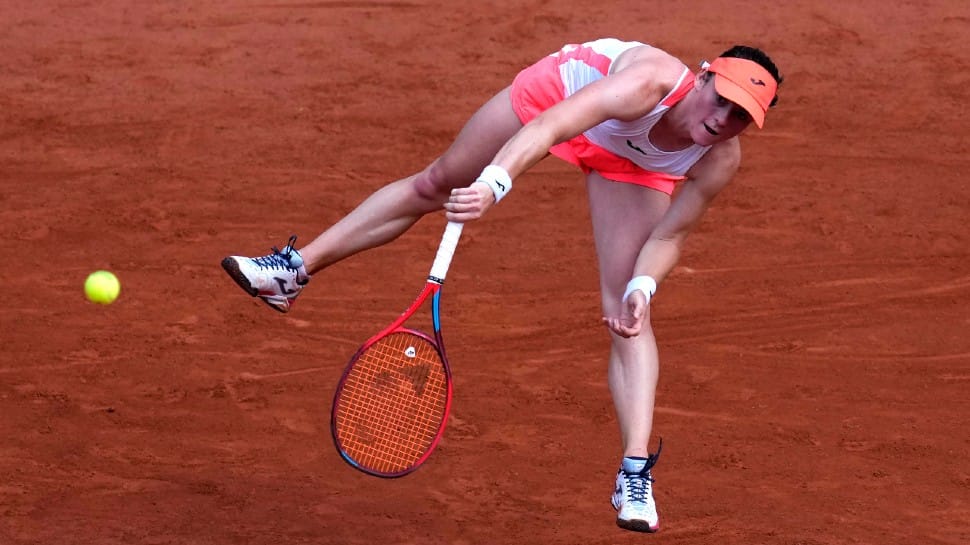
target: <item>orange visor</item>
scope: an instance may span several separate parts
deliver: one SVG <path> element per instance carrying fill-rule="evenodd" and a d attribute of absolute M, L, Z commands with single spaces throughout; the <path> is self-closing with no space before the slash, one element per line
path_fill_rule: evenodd
<path fill-rule="evenodd" d="M 719 57 L 708 66 L 708 70 L 716 74 L 715 81 L 715 89 L 719 95 L 737 104 L 747 111 L 759 128 L 763 127 L 766 112 L 775 96 L 777 89 L 777 83 L 773 76 L 763 67 L 756 62 L 750 60 L 730 57 Z"/>

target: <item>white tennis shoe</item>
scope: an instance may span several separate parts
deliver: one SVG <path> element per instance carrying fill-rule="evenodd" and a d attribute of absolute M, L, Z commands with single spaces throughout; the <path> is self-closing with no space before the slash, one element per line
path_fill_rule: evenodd
<path fill-rule="evenodd" d="M 659 516 L 653 494 L 652 487 L 654 480 L 651 474 L 651 469 L 656 463 L 660 453 L 659 447 L 658 452 L 646 458 L 628 457 L 624 458 L 616 478 L 615 490 L 611 500 L 612 505 L 617 511 L 617 517 L 616 522 L 619 527 L 629 530 L 641 532 L 655 532 L 659 530 Z"/>
<path fill-rule="evenodd" d="M 273 252 L 265 256 L 252 258 L 240 256 L 230 256 L 223 259 L 221 265 L 233 280 L 244 290 L 252 296 L 261 298 L 267 305 L 282 313 L 288 312 L 311 277 L 306 272 L 302 257 L 294 247 L 296 236 L 291 236 L 286 246 L 282 250 L 272 247 Z"/>

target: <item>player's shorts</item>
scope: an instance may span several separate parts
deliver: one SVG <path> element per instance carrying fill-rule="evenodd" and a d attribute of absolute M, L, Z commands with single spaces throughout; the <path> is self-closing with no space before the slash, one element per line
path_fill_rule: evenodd
<path fill-rule="evenodd" d="M 631 183 L 651 188 L 669 194 L 673 192 L 676 183 L 685 177 L 650 171 L 591 142 L 581 134 L 572 139 L 553 146 L 550 150 L 551 154 L 579 167 L 586 174 L 595 171 L 609 180 Z M 521 71 L 514 80 L 511 87 L 511 98 L 513 110 L 523 124 L 528 123 L 545 110 L 564 99 L 565 94 L 564 87 L 559 75 L 558 58 L 550 56 Z"/>

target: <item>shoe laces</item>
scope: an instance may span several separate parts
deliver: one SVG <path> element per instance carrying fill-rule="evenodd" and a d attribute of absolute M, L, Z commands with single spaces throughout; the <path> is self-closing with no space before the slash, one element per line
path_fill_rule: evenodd
<path fill-rule="evenodd" d="M 629 501 L 639 503 L 646 503 L 654 480 L 649 469 L 645 469 L 639 473 L 628 473 L 624 471 L 624 476 L 627 486 Z"/>
<path fill-rule="evenodd" d="M 297 237 L 294 235 L 289 238 L 289 241 L 282 251 L 275 246 L 272 247 L 272 253 L 263 257 L 252 258 L 253 262 L 262 269 L 281 270 L 292 270 L 296 268 L 291 265 L 291 259 Z"/>
<path fill-rule="evenodd" d="M 657 452 L 649 455 L 646 460 L 643 469 L 636 473 L 630 473 L 623 471 L 631 502 L 646 503 L 647 499 L 652 487 L 652 483 L 656 480 L 652 477 L 651 468 L 658 462 L 662 447 L 662 437 L 659 443 Z"/>

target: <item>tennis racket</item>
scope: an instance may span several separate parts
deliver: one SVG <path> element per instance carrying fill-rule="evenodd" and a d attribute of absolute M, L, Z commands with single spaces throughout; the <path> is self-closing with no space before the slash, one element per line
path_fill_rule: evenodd
<path fill-rule="evenodd" d="M 450 408 L 452 393 L 451 373 L 442 342 L 439 313 L 441 288 L 463 228 L 462 223 L 448 222 L 425 286 L 413 303 L 395 321 L 365 342 L 351 359 L 338 384 L 332 405 L 331 430 L 335 445 L 343 459 L 353 467 L 372 475 L 389 478 L 403 476 L 415 470 L 429 457 L 441 438 Z M 432 300 L 433 336 L 410 328 L 406 324 L 430 296 Z"/>

